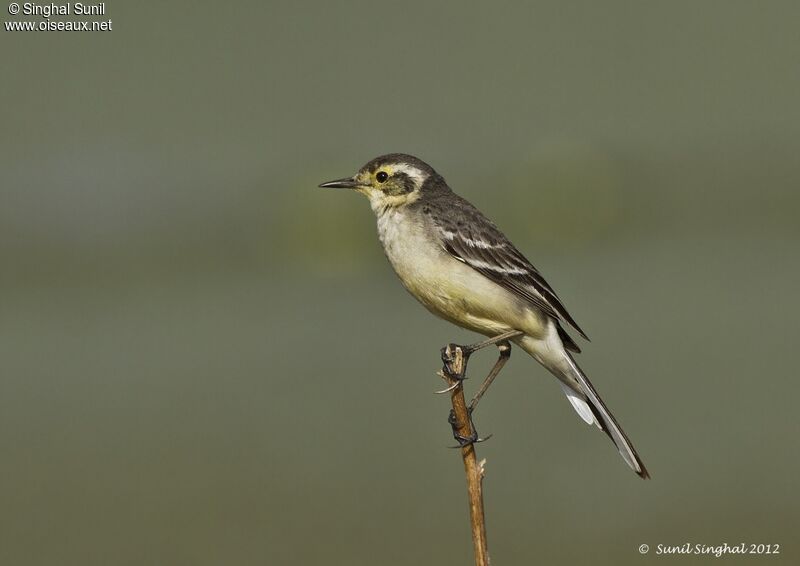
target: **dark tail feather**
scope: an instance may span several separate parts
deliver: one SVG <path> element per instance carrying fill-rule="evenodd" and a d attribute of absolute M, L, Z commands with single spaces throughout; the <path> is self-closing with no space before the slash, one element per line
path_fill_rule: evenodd
<path fill-rule="evenodd" d="M 573 376 L 579 383 L 583 392 L 586 396 L 590 407 L 602 429 L 611 439 L 617 447 L 624 460 L 642 479 L 649 479 L 650 475 L 631 442 L 612 414 L 608 409 L 591 383 L 572 357 L 568 355 L 570 361 Z"/>
<path fill-rule="evenodd" d="M 568 333 L 558 324 L 557 329 L 560 338 L 565 348 L 569 351 L 576 353 L 581 353 L 581 349 Z"/>

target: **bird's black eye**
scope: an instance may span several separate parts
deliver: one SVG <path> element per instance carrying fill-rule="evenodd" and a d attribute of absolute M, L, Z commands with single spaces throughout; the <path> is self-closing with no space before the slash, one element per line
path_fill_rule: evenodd
<path fill-rule="evenodd" d="M 389 175 L 385 172 L 381 171 L 376 174 L 376 179 L 379 183 L 383 183 L 387 180 Z"/>

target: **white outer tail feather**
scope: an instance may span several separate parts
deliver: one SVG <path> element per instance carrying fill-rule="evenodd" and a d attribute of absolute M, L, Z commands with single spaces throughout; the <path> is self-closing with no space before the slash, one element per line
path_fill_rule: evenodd
<path fill-rule="evenodd" d="M 620 454 L 628 465 L 638 474 L 642 473 L 643 469 L 638 462 L 635 451 L 627 438 L 596 392 L 591 384 L 571 356 L 565 353 L 566 358 L 568 361 L 572 376 L 580 385 L 582 391 L 599 413 Z"/>
<path fill-rule="evenodd" d="M 559 382 L 566 397 L 574 409 L 583 420 L 589 425 L 596 425 L 601 429 L 601 425 L 596 420 L 594 414 L 586 401 L 582 398 L 579 395 L 563 382 Z"/>
<path fill-rule="evenodd" d="M 551 322 L 544 338 L 537 339 L 530 336 L 524 336 L 514 341 L 558 378 L 568 400 L 581 419 L 589 424 L 594 424 L 608 433 L 622 457 L 631 469 L 644 478 L 650 477 L 636 454 L 635 450 L 585 375 L 570 354 L 565 349 L 557 331 L 557 326 Z"/>

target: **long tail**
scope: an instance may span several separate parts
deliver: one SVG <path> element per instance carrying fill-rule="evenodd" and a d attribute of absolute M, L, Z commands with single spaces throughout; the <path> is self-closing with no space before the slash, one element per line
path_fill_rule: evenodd
<path fill-rule="evenodd" d="M 632 444 L 589 380 L 570 354 L 565 348 L 555 332 L 551 332 L 547 340 L 536 340 L 529 337 L 524 337 L 516 342 L 559 379 L 568 400 L 581 418 L 590 425 L 595 424 L 611 438 L 623 458 L 632 470 L 645 479 L 651 477 Z"/>
<path fill-rule="evenodd" d="M 603 401 L 589 380 L 569 353 L 565 354 L 569 363 L 570 377 L 577 381 L 588 405 L 595 417 L 598 425 L 613 441 L 622 457 L 632 470 L 644 479 L 649 479 L 649 473 L 630 440 Z M 574 406 L 573 397 L 568 394 L 568 398 Z M 567 387 L 562 381 L 562 386 Z"/>

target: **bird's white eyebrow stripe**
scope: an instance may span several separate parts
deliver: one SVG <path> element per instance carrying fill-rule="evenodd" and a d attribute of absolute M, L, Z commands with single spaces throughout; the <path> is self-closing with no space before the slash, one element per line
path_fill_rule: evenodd
<path fill-rule="evenodd" d="M 399 172 L 404 174 L 413 179 L 418 187 L 422 185 L 429 176 L 419 169 L 407 163 L 398 163 L 393 165 L 393 170 L 395 173 Z"/>

